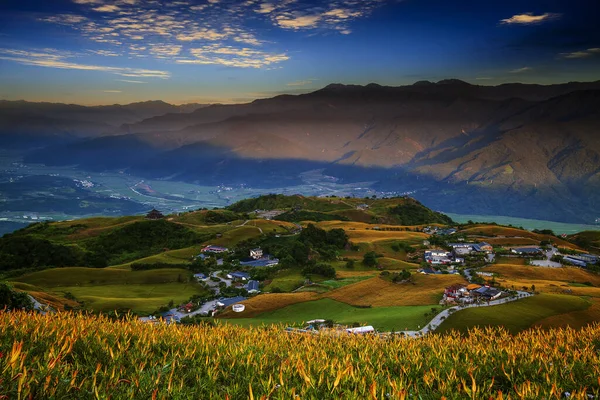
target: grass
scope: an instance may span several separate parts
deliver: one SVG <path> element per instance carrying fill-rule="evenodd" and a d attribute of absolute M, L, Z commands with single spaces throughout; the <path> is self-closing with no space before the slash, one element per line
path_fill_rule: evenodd
<path fill-rule="evenodd" d="M 424 325 L 430 320 L 424 314 L 431 311 L 432 306 L 379 307 L 375 308 L 360 308 L 330 299 L 321 299 L 313 301 L 307 301 L 285 307 L 275 311 L 264 312 L 253 318 L 230 319 L 232 323 L 248 326 L 259 326 L 263 324 L 276 324 L 280 323 L 297 325 L 309 320 L 318 318 L 331 319 L 338 323 L 349 324 L 356 322 L 365 325 L 371 325 L 380 331 L 403 330 L 407 329 L 412 330 Z"/>
<path fill-rule="evenodd" d="M 523 266 L 527 265 L 526 260 L 526 258 L 516 257 L 510 257 L 496 256 L 495 260 L 497 264 L 503 264 L 518 265 Z"/>
<path fill-rule="evenodd" d="M 559 246 L 574 249 L 579 249 L 579 247 L 565 240 L 554 236 L 539 234 L 522 229 L 503 226 L 481 224 L 459 231 L 462 233 L 472 236 L 479 237 L 480 240 L 485 240 L 491 244 L 502 245 L 522 245 L 537 244 L 541 241 L 547 240 Z M 488 236 L 504 236 L 501 238 L 491 238 Z"/>
<path fill-rule="evenodd" d="M 285 269 L 276 272 L 275 276 L 269 284 L 264 287 L 265 291 L 270 291 L 274 288 L 278 288 L 285 292 L 290 292 L 298 288 L 303 285 L 306 279 L 301 273 L 300 269 Z M 325 279 L 318 276 L 314 276 L 310 279 L 314 282 L 319 282 Z"/>
<path fill-rule="evenodd" d="M 261 236 L 261 232 L 257 227 L 245 225 L 246 226 L 240 226 L 223 233 L 222 237 L 210 241 L 210 244 L 222 246 L 233 247 L 238 243 L 243 241 Z"/>
<path fill-rule="evenodd" d="M 443 333 L 455 330 L 462 332 L 477 326 L 502 326 L 512 333 L 518 333 L 549 317 L 588 309 L 592 303 L 580 297 L 554 294 L 541 294 L 511 303 L 488 307 L 472 308 L 458 311 L 448 317 L 439 327 L 437 332 Z"/>
<path fill-rule="evenodd" d="M 331 289 L 338 289 L 342 287 L 350 285 L 369 279 L 369 276 L 354 276 L 356 277 L 351 277 L 332 280 L 325 280 L 319 284 L 327 287 Z"/>
<path fill-rule="evenodd" d="M 600 321 L 600 299 L 595 298 L 590 300 L 592 304 L 589 308 L 582 310 L 572 311 L 568 313 L 561 314 L 548 317 L 536 322 L 535 325 L 544 328 L 573 327 L 571 328 L 579 329 L 590 324 Z"/>
<path fill-rule="evenodd" d="M 204 245 L 200 245 L 196 246 L 193 246 L 181 249 L 167 251 L 162 253 L 147 257 L 123 264 L 112 266 L 108 268 L 123 269 L 129 269 L 131 264 L 136 263 L 148 263 L 150 264 L 155 263 L 178 264 L 187 264 L 192 262 L 193 258 L 199 254 Z"/>
<path fill-rule="evenodd" d="M 160 284 L 137 284 L 90 286 L 64 286 L 51 289 L 53 293 L 60 295 L 69 292 L 79 301 L 84 301 L 85 308 L 105 312 L 121 309 L 130 309 L 139 313 L 150 313 L 167 304 L 172 300 L 175 304 L 179 304 L 198 294 L 205 294 L 206 290 L 197 284 L 171 283 L 164 283 Z"/>
<path fill-rule="evenodd" d="M 233 318 L 243 317 L 247 318 L 254 317 L 262 313 L 272 311 L 278 310 L 293 304 L 315 300 L 319 297 L 315 293 L 303 292 L 297 293 L 267 293 L 252 297 L 245 301 L 243 303 L 246 307 L 243 313 L 235 313 L 230 310 L 226 310 L 220 317 Z"/>
<path fill-rule="evenodd" d="M 145 271 L 135 271 L 115 269 L 62 268 L 46 270 L 25 275 L 16 279 L 12 282 L 16 288 L 30 293 L 41 300 L 48 300 L 49 304 L 62 309 L 64 304 L 75 305 L 65 301 L 64 296 L 68 291 L 79 301 L 84 301 L 86 309 L 97 311 L 110 311 L 121 308 L 128 309 L 141 313 L 149 313 L 173 300 L 177 303 L 184 301 L 196 294 L 205 294 L 206 290 L 196 283 L 187 283 L 191 272 L 181 269 L 161 269 Z"/>
<path fill-rule="evenodd" d="M 525 266 L 505 264 L 498 264 L 485 268 L 484 271 L 498 273 L 502 278 L 519 281 L 528 281 L 535 280 L 583 283 L 590 282 L 596 286 L 600 286 L 600 275 L 589 272 L 579 268 L 571 268 L 567 267 L 559 268 L 552 268 Z"/>
<path fill-rule="evenodd" d="M 566 390 L 574 400 L 600 396 L 600 354 L 597 350 L 600 326 L 596 325 L 578 331 L 557 329 L 524 332 L 514 337 L 499 329 L 476 330 L 464 337 L 432 335 L 416 340 L 391 340 L 373 335 L 295 335 L 284 332 L 280 326 L 244 329 L 230 323 L 206 326 L 151 325 L 69 313 L 43 315 L 14 312 L 0 314 L 0 377 L 4 397 L 12 399 L 42 398 L 63 399 L 98 398 L 131 399 L 289 399 L 293 398 L 312 399 L 441 399 L 559 399 Z M 324 307 L 343 313 L 347 307 L 319 303 Z M 410 320 L 412 311 L 405 307 L 399 319 Z"/>
<path fill-rule="evenodd" d="M 74 267 L 72 268 L 58 268 L 45 270 L 24 275 L 20 277 L 13 279 L 14 282 L 20 282 L 44 288 L 48 288 L 70 286 L 91 286 L 114 285 L 149 284 L 153 285 L 165 283 L 172 283 L 187 277 L 191 274 L 189 271 L 181 269 L 162 269 L 143 271 L 133 271 L 114 269 L 99 269 Z"/>
<path fill-rule="evenodd" d="M 461 276 L 455 275 L 429 275 L 413 274 L 413 278 L 414 283 L 395 283 L 376 277 L 348 286 L 347 286 L 326 294 L 329 298 L 355 306 L 371 306 L 375 307 L 421 305 L 427 305 L 438 304 L 442 296 L 444 288 L 455 283 L 465 283 L 466 281 Z"/>

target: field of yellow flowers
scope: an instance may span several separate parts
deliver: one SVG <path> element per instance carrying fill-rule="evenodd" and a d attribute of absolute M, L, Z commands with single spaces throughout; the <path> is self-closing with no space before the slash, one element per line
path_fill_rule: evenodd
<path fill-rule="evenodd" d="M 45 316 L 20 312 L 0 313 L 0 399 L 284 399 L 440 399 L 559 399 L 567 391 L 572 399 L 600 398 L 600 324 L 578 330 L 560 329 L 545 331 L 529 331 L 513 336 L 502 330 L 475 330 L 466 335 L 432 335 L 418 340 L 397 337 L 291 334 L 278 327 L 244 329 L 230 325 L 202 326 L 145 325 L 135 321 L 112 321 L 102 317 L 63 313 Z"/>

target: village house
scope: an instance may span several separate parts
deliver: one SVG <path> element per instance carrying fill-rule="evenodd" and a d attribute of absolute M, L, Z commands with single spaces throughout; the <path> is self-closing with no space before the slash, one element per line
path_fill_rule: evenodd
<path fill-rule="evenodd" d="M 253 259 L 240 261 L 240 265 L 242 266 L 257 267 L 268 267 L 278 265 L 279 261 L 279 259 L 275 258 L 271 258 L 270 256 L 266 256 L 259 259 Z"/>
<path fill-rule="evenodd" d="M 455 284 L 448 287 L 446 288 L 444 292 L 445 296 L 453 298 L 468 296 L 469 292 L 464 284 Z"/>
<path fill-rule="evenodd" d="M 234 304 L 247 300 L 247 298 L 242 296 L 236 296 L 238 297 L 226 298 L 219 298 L 215 304 L 219 307 L 227 307 Z"/>
<path fill-rule="evenodd" d="M 245 289 L 251 294 L 258 293 L 260 292 L 259 288 L 260 282 L 255 280 L 251 280 L 245 285 Z"/>
<path fill-rule="evenodd" d="M 471 296 L 481 298 L 488 301 L 494 300 L 500 297 L 502 293 L 501 291 L 495 288 L 486 285 L 472 291 L 471 292 Z"/>
<path fill-rule="evenodd" d="M 532 256 L 541 255 L 543 252 L 541 248 L 537 247 L 522 247 L 518 248 L 511 248 L 511 253 L 526 257 L 528 256 Z"/>
<path fill-rule="evenodd" d="M 563 261 L 573 265 L 585 268 L 588 266 L 588 263 L 579 257 L 567 255 L 563 257 Z"/>
<path fill-rule="evenodd" d="M 198 281 L 205 281 L 209 279 L 209 278 L 206 274 L 202 273 L 197 273 L 192 276 Z"/>
<path fill-rule="evenodd" d="M 209 252 L 214 253 L 223 253 L 228 251 L 228 248 L 219 246 L 211 245 L 207 245 L 200 251 L 203 253 Z"/>
<path fill-rule="evenodd" d="M 256 260 L 262 258 L 263 256 L 263 250 L 260 248 L 250 249 L 250 257 Z"/>
<path fill-rule="evenodd" d="M 250 276 L 248 273 L 237 271 L 227 274 L 227 278 L 232 280 L 239 281 L 246 281 L 250 280 Z"/>
<path fill-rule="evenodd" d="M 147 213 L 146 218 L 146 219 L 151 220 L 156 220 L 163 219 L 164 217 L 164 215 L 159 211 L 153 208 L 150 212 Z"/>
<path fill-rule="evenodd" d="M 455 257 L 453 253 L 442 250 L 433 250 L 429 251 L 425 251 L 424 258 L 427 263 L 431 265 L 447 265 L 455 263 L 464 263 L 464 259 Z"/>
<path fill-rule="evenodd" d="M 425 261 L 429 264 L 434 265 L 444 265 L 452 263 L 452 253 L 442 250 L 433 250 L 429 251 L 425 251 L 424 256 Z"/>
<path fill-rule="evenodd" d="M 452 243 L 448 244 L 453 248 L 453 253 L 458 256 L 459 255 L 467 255 L 475 253 L 488 253 L 488 254 L 493 252 L 493 246 L 485 242 L 479 243 Z"/>

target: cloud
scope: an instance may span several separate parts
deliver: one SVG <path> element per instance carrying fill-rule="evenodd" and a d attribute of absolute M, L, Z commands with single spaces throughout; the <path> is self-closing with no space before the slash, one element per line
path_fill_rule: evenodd
<path fill-rule="evenodd" d="M 304 80 L 292 82 L 287 83 L 286 86 L 303 86 L 312 84 L 314 81 L 314 79 L 306 79 L 308 80 Z"/>
<path fill-rule="evenodd" d="M 516 69 L 509 71 L 510 73 L 515 74 L 528 72 L 534 70 L 530 67 L 525 67 L 517 69 Z"/>
<path fill-rule="evenodd" d="M 143 69 L 137 68 L 104 66 L 76 63 L 64 60 L 74 55 L 69 53 L 63 54 L 53 49 L 45 49 L 42 51 L 31 51 L 8 49 L 4 49 L 0 48 L 0 59 L 14 62 L 25 65 L 51 68 L 107 72 L 123 76 L 134 77 L 146 77 L 166 79 L 170 77 L 170 73 L 165 71 Z"/>
<path fill-rule="evenodd" d="M 111 57 L 116 57 L 122 55 L 120 54 L 112 51 L 104 50 L 88 50 L 90 53 L 102 56 Z"/>
<path fill-rule="evenodd" d="M 276 6 L 274 4 L 270 3 L 264 3 L 260 4 L 259 8 L 254 11 L 257 13 L 264 14 L 268 14 L 272 12 L 276 9 Z"/>
<path fill-rule="evenodd" d="M 105 12 L 109 13 L 116 12 L 120 10 L 120 7 L 119 7 L 115 5 L 102 5 L 102 6 L 94 8 L 93 9 L 94 11 L 101 12 Z"/>
<path fill-rule="evenodd" d="M 572 52 L 570 53 L 561 53 L 562 58 L 573 59 L 588 58 L 594 56 L 600 55 L 600 48 L 590 48 L 585 50 Z"/>
<path fill-rule="evenodd" d="M 276 17 L 278 25 L 283 28 L 291 29 L 314 28 L 318 26 L 318 21 L 322 18 L 321 15 L 308 15 L 300 16 L 280 15 Z"/>
<path fill-rule="evenodd" d="M 372 11 L 386 3 L 386 0 L 314 0 L 310 2 L 301 0 L 205 0 L 201 1 L 137 0 L 70 0 L 77 5 L 77 12 L 47 16 L 39 19 L 47 23 L 67 26 L 85 38 L 97 44 L 88 54 L 108 56 L 120 55 L 131 58 L 153 58 L 170 61 L 174 63 L 217 64 L 248 68 L 278 68 L 277 64 L 289 59 L 287 51 L 280 48 L 272 40 L 277 35 L 270 35 L 268 40 L 260 36 L 256 27 L 267 23 L 281 30 L 318 33 L 330 31 L 343 35 L 352 34 L 352 21 L 369 16 Z M 224 53 L 222 49 L 235 49 L 236 54 Z"/>
<path fill-rule="evenodd" d="M 343 34 L 350 34 L 351 32 L 349 25 L 353 20 L 370 15 L 377 8 L 386 3 L 382 0 L 364 0 L 360 1 L 352 0 L 341 0 L 325 2 L 320 2 L 317 6 L 304 2 L 292 0 L 285 0 L 278 2 L 263 2 L 255 10 L 256 13 L 268 15 L 273 23 L 277 26 L 284 29 L 301 30 L 315 29 L 330 30 L 334 30 Z"/>
<path fill-rule="evenodd" d="M 518 14 L 506 19 L 503 19 L 499 22 L 502 24 L 517 24 L 524 25 L 537 24 L 548 21 L 557 19 L 561 17 L 561 14 L 555 13 L 546 13 L 538 15 L 534 15 L 533 13 L 527 13 L 523 14 Z"/>
<path fill-rule="evenodd" d="M 135 80 L 120 79 L 116 79 L 116 81 L 118 81 L 127 83 L 144 84 L 148 82 Z"/>
<path fill-rule="evenodd" d="M 104 93 L 122 93 L 122 91 L 120 90 L 103 90 Z"/>
<path fill-rule="evenodd" d="M 170 57 L 179 55 L 182 49 L 182 45 L 152 45 L 150 48 L 150 52 L 154 55 L 158 57 Z"/>
<path fill-rule="evenodd" d="M 247 48 L 238 48 L 231 46 L 208 45 L 200 48 L 194 48 L 189 51 L 194 58 L 184 58 L 176 60 L 177 63 L 184 64 L 200 64 L 209 65 L 209 64 L 243 68 L 261 68 L 282 62 L 290 58 L 284 53 L 268 53 L 263 51 Z"/>

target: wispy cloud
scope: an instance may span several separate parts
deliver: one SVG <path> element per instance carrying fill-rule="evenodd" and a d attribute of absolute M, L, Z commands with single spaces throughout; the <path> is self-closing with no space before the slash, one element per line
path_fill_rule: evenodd
<path fill-rule="evenodd" d="M 502 24 L 511 24 L 526 25 L 537 24 L 548 21 L 557 19 L 561 17 L 561 14 L 555 13 L 546 13 L 538 15 L 534 15 L 533 13 L 527 13 L 523 14 L 518 14 L 506 19 L 503 19 L 499 22 Z"/>
<path fill-rule="evenodd" d="M 165 71 L 123 67 L 102 66 L 71 62 L 66 60 L 74 55 L 70 53 L 62 53 L 53 49 L 35 50 L 31 51 L 0 48 L 0 59 L 14 62 L 25 65 L 62 69 L 82 70 L 107 72 L 123 76 L 134 77 L 145 77 L 166 79 L 170 77 L 170 73 Z"/>
<path fill-rule="evenodd" d="M 293 86 L 291 87 L 298 86 L 303 86 L 312 84 L 315 80 L 316 79 L 308 79 L 306 80 L 301 80 L 287 83 L 286 86 Z"/>
<path fill-rule="evenodd" d="M 231 46 L 208 45 L 198 48 L 194 48 L 189 51 L 193 58 L 179 58 L 176 62 L 182 64 L 202 64 L 206 65 L 213 64 L 231 67 L 250 68 L 260 68 L 268 66 L 290 59 L 285 53 L 270 53 L 258 50 L 247 48 L 239 48 Z"/>
<path fill-rule="evenodd" d="M 103 90 L 104 93 L 122 93 L 122 91 L 120 90 Z"/>
<path fill-rule="evenodd" d="M 533 68 L 529 67 L 524 67 L 522 68 L 514 69 L 510 71 L 509 72 L 513 74 L 517 74 L 522 73 L 529 72 L 533 70 Z"/>
<path fill-rule="evenodd" d="M 570 53 L 561 53 L 562 58 L 572 59 L 576 59 L 587 58 L 600 55 L 600 48 L 590 48 L 585 50 L 572 52 Z"/>
<path fill-rule="evenodd" d="M 267 40 L 261 38 L 256 30 L 256 21 L 261 20 L 279 29 L 303 32 L 312 30 L 316 33 L 330 31 L 345 35 L 352 34 L 351 23 L 357 19 L 367 17 L 372 11 L 386 3 L 386 0 L 317 0 L 310 2 L 295 0 L 206 0 L 199 4 L 189 1 L 147 0 L 70 0 L 77 5 L 78 13 L 60 14 L 42 17 L 41 21 L 70 27 L 89 40 L 104 47 L 88 52 L 97 55 L 111 56 L 116 54 L 134 58 L 154 58 L 182 64 L 217 64 L 246 68 L 269 68 L 290 58 L 287 51 L 280 48 L 272 41 L 273 35 Z"/>
<path fill-rule="evenodd" d="M 274 24 L 283 29 L 301 30 L 316 29 L 335 30 L 343 34 L 350 34 L 351 32 L 349 25 L 353 20 L 370 15 L 374 9 L 386 3 L 382 0 L 366 0 L 358 1 L 352 0 L 323 2 L 318 5 L 310 4 L 293 0 L 285 0 L 276 2 L 268 1 L 264 1 L 255 6 L 255 13 L 268 15 Z"/>
<path fill-rule="evenodd" d="M 117 79 L 117 81 L 128 83 L 140 84 L 144 84 L 148 82 L 143 81 L 133 80 L 121 79 Z"/>

